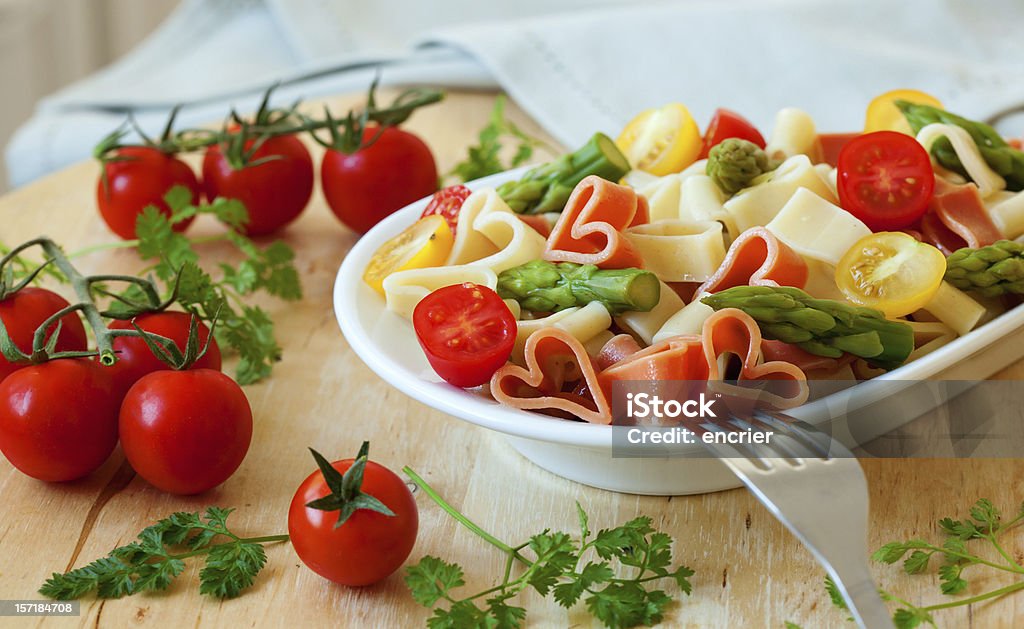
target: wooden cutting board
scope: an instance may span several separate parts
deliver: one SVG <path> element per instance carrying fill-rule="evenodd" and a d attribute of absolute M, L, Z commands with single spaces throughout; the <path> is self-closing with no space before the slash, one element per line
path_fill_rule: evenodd
<path fill-rule="evenodd" d="M 589 513 L 592 528 L 611 527 L 643 513 L 676 539 L 675 555 L 695 570 L 693 594 L 672 607 L 664 625 L 691 627 L 782 627 L 787 619 L 805 627 L 849 627 L 822 592 L 823 570 L 803 547 L 744 489 L 676 498 L 642 497 L 600 491 L 558 478 L 521 458 L 496 434 L 469 425 L 410 400 L 381 381 L 352 353 L 337 327 L 331 305 L 332 284 L 340 262 L 357 237 L 334 220 L 318 191 L 306 213 L 283 234 L 297 252 L 306 298 L 296 305 L 267 300 L 285 356 L 268 381 L 245 387 L 256 418 L 253 443 L 244 464 L 226 484 L 203 495 L 185 498 L 161 494 L 135 475 L 118 450 L 103 468 L 82 482 L 49 485 L 24 477 L 0 459 L 0 481 L 5 517 L 0 518 L 0 599 L 31 599 L 49 573 L 79 566 L 130 540 L 146 525 L 175 511 L 215 505 L 238 508 L 232 519 L 238 533 L 254 536 L 286 532 L 287 507 L 298 484 L 314 469 L 307 445 L 334 459 L 353 456 L 364 438 L 372 441 L 372 458 L 397 470 L 408 463 L 463 513 L 500 538 L 517 544 L 545 528 L 575 530 L 577 499 Z M 81 618 L 51 618 L 40 624 L 106 626 L 422 626 L 429 613 L 412 600 L 398 574 L 371 588 L 351 589 L 330 584 L 303 566 L 287 543 L 268 547 L 269 562 L 253 588 L 237 600 L 217 601 L 198 595 L 198 569 L 193 563 L 166 593 L 113 600 L 83 599 Z M 1022 501 L 1023 460 L 873 460 L 863 462 L 871 488 L 871 546 L 916 537 L 936 539 L 934 522 L 945 515 L 963 516 L 972 501 L 985 496 L 1009 511 Z M 72 250 L 113 240 L 95 209 L 96 163 L 84 162 L 0 198 L 0 239 L 10 246 L 43 233 Z M 496 584 L 504 558 L 420 495 L 421 529 L 411 562 L 429 553 L 464 565 L 473 592 Z M 488 119 L 493 93 L 460 92 L 414 115 L 408 126 L 430 144 L 443 170 L 454 165 Z M 1001 601 L 943 612 L 936 617 L 943 627 L 1009 627 L 1024 624 L 1024 594 Z M 880 585 L 919 605 L 943 602 L 936 575 L 906 577 L 896 566 L 873 566 Z M 588 627 L 594 624 L 581 605 L 569 612 L 529 592 L 520 597 L 532 626 Z M 141 264 L 130 251 L 106 251 L 76 261 L 88 272 L 137 270 Z M 231 252 L 214 243 L 202 247 L 204 263 L 212 265 Z M 510 116 L 532 134 L 545 135 L 518 108 L 510 106 Z M 971 586 L 976 594 L 1010 582 L 987 578 Z M 199 220 L 190 233 L 195 236 L 217 233 L 217 225 Z M 360 95 L 328 100 L 336 112 L 359 102 Z M 1024 376 L 1024 364 L 1016 364 L 996 377 L 1017 379 Z M 1024 542 L 1018 534 L 1010 549 L 1020 560 Z M 0 618 L 0 625 L 24 626 L 24 621 Z"/>

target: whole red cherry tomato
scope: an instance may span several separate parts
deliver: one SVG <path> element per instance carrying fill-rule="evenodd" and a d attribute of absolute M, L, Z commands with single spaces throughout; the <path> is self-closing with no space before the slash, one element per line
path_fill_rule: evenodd
<path fill-rule="evenodd" d="M 232 379 L 218 371 L 206 369 L 183 371 L 157 371 L 144 376 L 130 388 L 121 405 L 119 425 L 122 447 L 128 460 L 141 477 L 157 488 L 170 493 L 187 495 L 201 493 L 222 483 L 234 473 L 244 459 L 250 444 L 253 426 L 251 409 L 243 391 Z"/>
<path fill-rule="evenodd" d="M 472 191 L 463 185 L 455 185 L 443 189 L 435 193 L 421 215 L 421 218 L 436 214 L 442 216 L 446 221 L 454 234 L 456 232 L 459 213 L 464 202 L 471 195 Z"/>
<path fill-rule="evenodd" d="M 0 384 L 0 450 L 15 467 L 29 476 L 46 481 L 70 481 L 86 476 L 97 469 L 108 459 L 118 441 L 118 399 L 108 370 L 96 361 L 83 359 L 60 359 L 22 368 L 9 376 Z"/>
<path fill-rule="evenodd" d="M 111 230 L 123 239 L 135 238 L 136 218 L 146 206 L 153 205 L 162 213 L 169 216 L 171 212 L 163 197 L 173 186 L 185 186 L 190 190 L 193 204 L 199 202 L 201 190 L 199 182 L 190 167 L 179 159 L 151 147 L 126 147 L 117 150 L 109 161 L 104 162 L 105 176 L 101 176 L 97 184 L 97 203 L 101 216 Z M 175 231 L 183 231 L 191 224 L 192 218 L 174 224 Z"/>
<path fill-rule="evenodd" d="M 365 233 L 385 217 L 407 205 L 438 190 L 438 175 L 434 158 L 426 144 L 414 134 L 395 127 L 387 127 L 371 145 L 365 146 L 351 155 L 333 149 L 325 152 L 321 166 L 321 181 L 325 197 L 332 211 L 346 226 L 360 233 Z M 370 126 L 363 131 L 363 142 L 367 143 L 377 135 L 378 127 Z"/>
<path fill-rule="evenodd" d="M 25 287 L 0 302 L 0 318 L 13 342 L 26 354 L 31 354 L 34 334 L 37 328 L 52 315 L 69 305 L 63 297 L 49 290 L 35 287 Z M 84 326 L 77 313 L 69 313 L 60 319 L 61 328 L 56 347 L 57 351 L 87 350 L 87 338 Z M 0 381 L 23 365 L 11 364 L 0 354 Z M 58 324 L 54 323 L 47 331 L 47 340 L 51 337 Z"/>
<path fill-rule="evenodd" d="M 715 111 L 705 133 L 703 140 L 703 146 L 697 159 L 706 159 L 711 148 L 728 138 L 738 138 L 752 142 L 763 149 L 766 145 L 764 138 L 754 125 L 741 115 L 728 109 L 720 108 Z"/>
<path fill-rule="evenodd" d="M 491 288 L 470 283 L 464 283 L 435 290 L 417 304 L 413 312 L 414 330 L 429 362 L 438 375 L 451 384 L 461 387 L 474 387 L 489 381 L 496 370 L 507 362 L 513 350 L 517 329 L 516 320 L 503 300 Z"/>
<path fill-rule="evenodd" d="M 404 481 L 387 468 L 366 459 L 368 443 L 364 443 L 358 457 L 329 463 L 314 451 L 320 470 L 309 475 L 298 488 L 289 507 L 288 526 L 290 539 L 296 552 L 305 565 L 324 578 L 347 586 L 365 586 L 381 581 L 399 568 L 408 557 L 414 545 L 418 527 L 418 511 L 414 497 Z M 363 466 L 361 487 L 357 488 L 360 496 L 368 495 L 380 502 L 385 512 L 362 507 L 345 514 L 346 499 L 333 492 L 324 478 L 325 472 L 336 482 L 358 470 L 357 466 Z M 337 526 L 340 517 L 343 524 Z"/>
<path fill-rule="evenodd" d="M 307 205 L 312 194 L 314 178 L 312 157 L 300 139 L 291 134 L 267 139 L 254 152 L 249 161 L 266 160 L 261 163 L 235 169 L 217 144 L 210 146 L 205 153 L 202 166 L 203 184 L 207 199 L 211 201 L 218 197 L 236 199 L 244 204 L 249 214 L 249 222 L 245 228 L 247 234 L 256 236 L 273 233 L 298 218 Z M 246 142 L 246 151 L 253 147 L 254 139 Z"/>
<path fill-rule="evenodd" d="M 140 337 L 116 337 L 113 343 L 113 348 L 117 354 L 117 362 L 110 368 L 116 387 L 124 394 L 137 381 L 146 375 L 155 371 L 172 369 L 171 367 L 159 359 Z M 172 340 L 184 354 L 187 343 L 192 315 L 184 312 L 167 311 L 138 315 L 133 321 L 143 330 Z M 206 352 L 189 368 L 221 370 L 222 358 L 217 342 L 213 339 L 209 341 Z M 209 336 L 209 329 L 203 322 L 197 321 L 199 348 L 205 347 Z M 108 327 L 112 329 L 133 329 L 130 321 L 117 320 L 110 323 Z"/>
<path fill-rule="evenodd" d="M 914 137 L 894 131 L 879 131 L 853 137 L 840 151 L 837 162 L 837 185 L 841 207 L 858 218 L 873 231 L 895 231 L 911 226 L 926 213 L 934 189 L 935 178 L 929 154 Z"/>

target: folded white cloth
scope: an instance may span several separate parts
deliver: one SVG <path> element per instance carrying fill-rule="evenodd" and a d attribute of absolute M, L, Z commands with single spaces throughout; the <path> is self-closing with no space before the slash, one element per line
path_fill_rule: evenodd
<path fill-rule="evenodd" d="M 424 83 L 448 86 L 501 86 L 563 144 L 578 145 L 597 129 L 614 134 L 639 110 L 672 101 L 686 103 L 701 125 L 718 105 L 740 111 L 767 132 L 775 110 L 794 105 L 809 111 L 822 129 L 838 131 L 859 129 L 868 100 L 894 87 L 912 87 L 937 95 L 950 109 L 979 118 L 1024 100 L 1024 41 L 1017 32 L 1024 21 L 1024 4 L 1014 0 L 982 0 L 966 3 L 949 0 L 840 0 L 826 3 L 802 0 L 650 2 L 567 0 L 450 0 L 431 2 L 417 0 L 189 0 L 139 48 L 111 67 L 44 100 L 32 120 L 20 129 L 7 149 L 8 172 L 15 186 L 87 155 L 93 144 L 133 112 L 145 129 L 158 130 L 173 103 L 186 103 L 178 119 L 187 126 L 223 117 L 229 103 L 243 110 L 255 107 L 265 86 L 280 80 L 279 102 L 365 88 L 378 66 L 383 68 L 385 83 Z"/>

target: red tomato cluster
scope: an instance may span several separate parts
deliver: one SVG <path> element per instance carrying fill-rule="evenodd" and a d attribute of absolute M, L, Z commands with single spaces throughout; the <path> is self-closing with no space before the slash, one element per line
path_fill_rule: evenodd
<path fill-rule="evenodd" d="M 97 184 L 97 202 L 101 216 L 113 232 L 125 239 L 134 239 L 136 218 L 146 206 L 153 205 L 167 216 L 171 212 L 162 198 L 173 186 L 182 185 L 191 190 L 193 204 L 203 195 L 210 200 L 220 197 L 240 200 L 250 213 L 247 234 L 257 236 L 275 233 L 299 217 L 311 198 L 314 182 L 314 162 L 304 143 L 295 134 L 269 137 L 256 147 L 245 166 L 236 169 L 218 145 L 209 146 L 203 158 L 201 183 L 186 162 L 155 147 L 125 147 L 117 149 L 104 164 L 104 172 Z M 326 150 L 321 165 L 321 185 L 328 205 L 340 221 L 355 231 L 363 234 L 385 217 L 404 206 L 437 190 L 438 175 L 435 161 L 427 145 L 416 135 L 395 127 L 387 127 L 382 131 L 371 125 L 363 131 L 364 146 L 350 155 L 334 149 Z M 186 230 L 191 220 L 174 225 L 176 230 Z M 251 150 L 256 140 L 249 140 L 244 148 Z"/>
<path fill-rule="evenodd" d="M 93 358 L 62 358 L 24 367 L 0 359 L 0 450 L 17 469 L 34 478 L 51 482 L 76 480 L 93 472 L 107 461 L 119 439 L 128 461 L 142 477 L 160 490 L 180 494 L 198 494 L 228 480 L 244 459 L 252 436 L 252 415 L 247 399 L 239 386 L 221 371 L 221 356 L 215 340 L 210 339 L 206 353 L 186 371 L 176 371 L 156 358 L 139 337 L 117 337 L 112 344 L 119 361 L 109 368 Z M 0 302 L 0 319 L 21 351 L 30 352 L 34 330 L 68 303 L 47 289 L 24 288 Z M 134 320 L 141 329 L 174 341 L 182 349 L 187 343 L 191 316 L 181 311 L 144 314 Z M 59 351 L 86 350 L 87 341 L 81 320 L 74 313 L 63 316 L 56 346 Z M 210 330 L 200 322 L 198 336 L 202 344 L 209 338 Z M 128 329 L 128 322 L 113 322 L 111 329 Z"/>

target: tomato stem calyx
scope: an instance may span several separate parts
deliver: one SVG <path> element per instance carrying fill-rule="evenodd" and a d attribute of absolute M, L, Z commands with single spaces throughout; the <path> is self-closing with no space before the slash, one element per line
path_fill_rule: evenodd
<path fill-rule="evenodd" d="M 377 512 L 390 517 L 396 514 L 376 497 L 361 491 L 364 472 L 368 459 L 369 441 L 364 441 L 353 463 L 343 475 L 318 452 L 312 448 L 309 448 L 331 493 L 305 504 L 310 508 L 326 511 L 339 511 L 339 517 L 333 528 L 340 528 L 357 510 L 364 509 Z"/>

